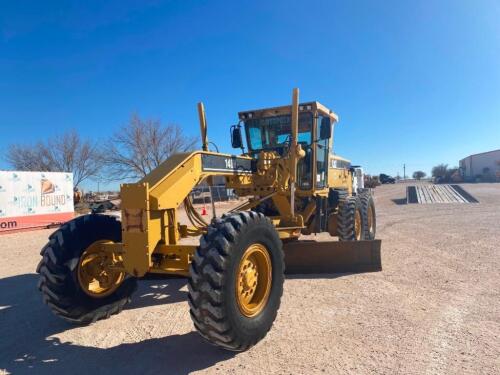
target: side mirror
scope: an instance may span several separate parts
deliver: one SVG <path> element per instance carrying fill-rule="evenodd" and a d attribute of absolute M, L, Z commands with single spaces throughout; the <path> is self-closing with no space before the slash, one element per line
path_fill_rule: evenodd
<path fill-rule="evenodd" d="M 332 134 L 332 125 L 330 117 L 322 117 L 320 127 L 320 137 L 319 137 L 321 140 L 326 139 L 330 139 Z"/>
<path fill-rule="evenodd" d="M 243 143 L 240 125 L 234 125 L 232 126 L 231 127 L 231 143 L 233 148 L 243 148 Z"/>

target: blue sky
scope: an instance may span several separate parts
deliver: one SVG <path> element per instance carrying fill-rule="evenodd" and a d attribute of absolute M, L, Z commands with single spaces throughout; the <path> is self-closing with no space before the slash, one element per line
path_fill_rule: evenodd
<path fill-rule="evenodd" d="M 0 150 L 13 142 L 31 142 L 57 136 L 67 129 L 76 128 L 84 135 L 98 141 L 105 138 L 128 120 L 132 113 L 181 125 L 188 134 L 198 135 L 196 103 L 203 99 L 207 112 L 210 139 L 229 152 L 229 126 L 237 121 L 236 112 L 242 110 L 290 103 L 292 87 L 300 87 L 302 101 L 318 100 L 339 114 L 341 120 L 335 131 L 335 152 L 363 166 L 370 173 L 402 173 L 403 162 L 407 164 L 407 173 L 419 169 L 429 172 L 432 166 L 442 162 L 457 166 L 459 159 L 469 154 L 500 148 L 500 1 L 199 1 L 46 1 L 3 1 L 0 17 Z"/>

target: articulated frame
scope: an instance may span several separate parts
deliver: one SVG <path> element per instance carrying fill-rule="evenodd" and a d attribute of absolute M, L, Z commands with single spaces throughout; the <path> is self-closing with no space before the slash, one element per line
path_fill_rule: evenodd
<path fill-rule="evenodd" d="M 209 152 L 204 108 L 202 104 L 198 104 L 203 151 L 173 155 L 139 182 L 121 185 L 122 213 L 122 243 L 102 243 L 102 250 L 112 254 L 116 261 L 114 267 L 134 276 L 139 277 L 151 272 L 187 275 L 190 261 L 197 246 L 180 244 L 180 238 L 199 235 L 206 229 L 203 227 L 190 227 L 179 224 L 177 210 L 196 185 L 206 179 L 210 184 L 215 176 L 226 176 L 227 186 L 236 190 L 239 196 L 250 196 L 250 200 L 236 208 L 240 210 L 249 210 L 265 199 L 272 199 L 280 215 L 271 218 L 282 239 L 299 237 L 304 225 L 314 213 L 316 207 L 314 199 L 302 207 L 295 207 L 295 196 L 312 197 L 311 192 L 295 190 L 297 163 L 305 154 L 297 142 L 299 104 L 297 88 L 293 93 L 292 106 L 288 109 L 292 114 L 292 126 L 290 148 L 288 155 L 282 159 L 272 152 L 261 154 L 257 160 L 250 157 Z M 315 195 L 328 195 L 328 188 L 321 191 L 314 191 Z"/>
<path fill-rule="evenodd" d="M 180 238 L 200 234 L 199 230 L 178 223 L 177 209 L 198 183 L 212 176 L 226 176 L 229 186 L 253 186 L 258 192 L 260 183 L 269 181 L 259 179 L 258 175 L 252 171 L 252 159 L 244 156 L 238 157 L 232 155 L 200 151 L 174 155 L 138 183 L 123 184 L 121 188 L 122 210 L 122 243 L 102 244 L 103 250 L 119 255 L 120 262 L 116 266 L 137 277 L 152 272 L 187 275 L 190 260 L 197 246 L 179 244 Z M 279 193 L 275 191 L 269 195 L 287 215 L 272 219 L 282 238 L 298 237 L 303 226 L 303 216 L 297 213 L 293 221 L 290 215 L 290 204 L 285 191 Z M 237 209 L 247 210 L 258 204 L 261 199 L 247 201 Z M 314 206 L 307 208 L 305 215 L 310 216 L 314 210 Z M 273 184 L 278 182 L 273 180 Z"/>

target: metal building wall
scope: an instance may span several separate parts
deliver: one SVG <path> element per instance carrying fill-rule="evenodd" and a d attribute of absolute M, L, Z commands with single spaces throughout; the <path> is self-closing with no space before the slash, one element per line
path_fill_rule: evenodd
<path fill-rule="evenodd" d="M 493 151 L 477 154 L 472 155 L 460 160 L 460 166 L 462 170 L 462 176 L 467 180 L 473 180 L 476 176 L 480 176 L 484 175 L 485 168 L 489 168 L 491 176 L 497 178 L 495 179 L 500 179 L 500 150 L 495 150 Z"/>

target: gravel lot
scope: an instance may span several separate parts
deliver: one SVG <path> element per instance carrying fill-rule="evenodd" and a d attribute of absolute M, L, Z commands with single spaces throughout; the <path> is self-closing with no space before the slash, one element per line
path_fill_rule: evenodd
<path fill-rule="evenodd" d="M 39 252 L 51 230 L 0 235 L 0 373 L 74 374 L 93 373 L 183 374 L 192 372 L 211 373 L 263 373 L 304 374 L 325 373 L 478 374 L 499 374 L 500 368 L 500 184 L 463 184 L 464 188 L 479 200 L 480 204 L 399 205 L 405 193 L 405 185 L 382 186 L 376 189 L 376 203 L 378 211 L 378 237 L 382 239 L 382 255 L 384 271 L 378 273 L 294 276 L 287 277 L 282 305 L 273 329 L 261 343 L 245 353 L 230 353 L 204 343 L 193 329 L 188 311 L 185 280 L 165 278 L 142 280 L 130 306 L 120 314 L 86 327 L 74 327 L 53 316 L 42 302 L 36 287 L 37 277 L 33 272 L 39 260 Z"/>

